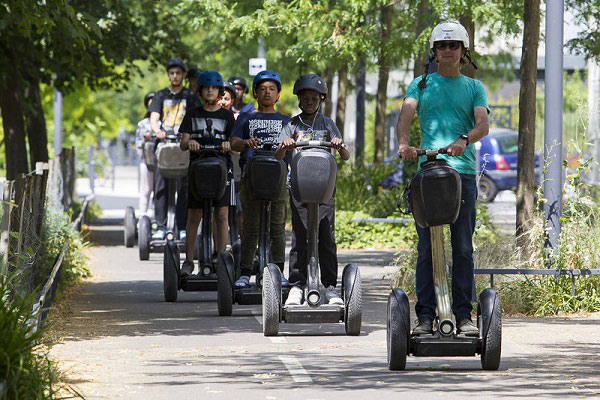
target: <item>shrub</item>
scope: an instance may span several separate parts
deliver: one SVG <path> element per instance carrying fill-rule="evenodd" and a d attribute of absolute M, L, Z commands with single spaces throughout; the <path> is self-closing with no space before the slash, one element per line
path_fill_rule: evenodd
<path fill-rule="evenodd" d="M 25 322 L 33 318 L 32 308 L 35 301 L 35 295 L 24 296 L 13 289 L 22 286 L 14 277 L 7 278 L 0 278 L 0 399 L 54 399 L 53 385 L 57 380 L 57 373 L 55 367 L 39 345 L 39 341 L 42 335 L 42 330 L 36 331 Z"/>
<path fill-rule="evenodd" d="M 338 210 L 336 213 L 336 226 L 335 231 L 337 244 L 339 248 L 350 248 L 354 249 L 367 248 L 389 248 L 402 250 L 414 245 L 416 238 L 416 232 L 414 226 L 410 224 L 362 223 L 356 223 L 350 222 L 354 219 L 366 219 L 372 217 L 364 212 L 342 211 Z"/>

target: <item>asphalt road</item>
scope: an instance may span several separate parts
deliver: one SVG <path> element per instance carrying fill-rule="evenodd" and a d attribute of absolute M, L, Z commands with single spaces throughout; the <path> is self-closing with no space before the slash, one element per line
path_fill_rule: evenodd
<path fill-rule="evenodd" d="M 94 275 L 72 296 L 68 307 L 69 317 L 51 328 L 64 340 L 51 348 L 51 356 L 59 361 L 70 382 L 89 399 L 305 399 L 348 399 L 442 398 L 446 399 L 485 398 L 555 398 L 600 397 L 600 315 L 563 318 L 504 318 L 503 323 L 503 355 L 500 371 L 481 371 L 479 358 L 409 358 L 406 372 L 390 372 L 386 364 L 386 305 L 391 267 L 386 267 L 394 256 L 392 251 L 345 251 L 340 254 L 340 266 L 352 261 L 360 265 L 363 282 L 363 322 L 361 336 L 345 337 L 343 324 L 305 325 L 281 325 L 280 336 L 269 338 L 262 335 L 260 306 L 235 306 L 232 317 L 217 317 L 216 292 L 180 293 L 177 303 L 164 303 L 162 287 L 162 255 L 154 254 L 149 261 L 139 261 L 137 248 L 124 248 L 121 220 L 104 218 L 92 226 L 91 268 Z"/>

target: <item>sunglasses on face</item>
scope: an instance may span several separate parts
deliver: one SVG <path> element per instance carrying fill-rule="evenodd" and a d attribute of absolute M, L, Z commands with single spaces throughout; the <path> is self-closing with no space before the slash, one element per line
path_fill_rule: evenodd
<path fill-rule="evenodd" d="M 451 50 L 455 50 L 460 48 L 461 46 L 461 42 L 455 41 L 450 41 L 444 42 L 446 41 L 441 41 L 439 42 L 435 42 L 434 47 L 439 50 L 446 50 L 444 49 L 448 48 Z"/>

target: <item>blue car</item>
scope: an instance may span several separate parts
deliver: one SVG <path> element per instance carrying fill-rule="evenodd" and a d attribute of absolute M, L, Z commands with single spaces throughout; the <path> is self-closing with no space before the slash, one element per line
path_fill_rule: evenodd
<path fill-rule="evenodd" d="M 488 135 L 475 144 L 479 149 L 480 174 L 479 185 L 479 199 L 483 202 L 488 203 L 494 200 L 499 191 L 506 190 L 511 190 L 517 186 L 518 132 L 510 129 L 499 129 L 493 128 Z M 541 157 L 536 153 L 534 157 L 535 177 L 535 184 L 539 185 L 541 178 Z"/>

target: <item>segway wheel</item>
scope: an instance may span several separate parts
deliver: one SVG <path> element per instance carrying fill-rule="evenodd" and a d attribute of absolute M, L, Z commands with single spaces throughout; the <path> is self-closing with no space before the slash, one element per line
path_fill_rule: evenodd
<path fill-rule="evenodd" d="M 264 269 L 263 275 L 262 298 L 263 328 L 264 336 L 275 336 L 278 334 L 279 328 L 281 304 L 281 273 L 278 266 L 270 264 Z"/>
<path fill-rule="evenodd" d="M 139 252 L 139 256 L 140 260 L 149 260 L 150 248 L 149 244 L 151 232 L 151 226 L 150 217 L 143 215 L 139 222 L 138 244 Z"/>
<path fill-rule="evenodd" d="M 388 368 L 393 371 L 400 371 L 405 369 L 407 356 L 409 348 L 410 321 L 409 308 L 409 301 L 407 295 L 401 289 L 393 289 L 388 298 L 387 319 L 387 346 Z"/>
<path fill-rule="evenodd" d="M 233 287 L 234 281 L 233 274 L 234 276 L 234 264 L 233 255 L 229 252 L 225 251 L 218 256 L 217 275 L 217 294 L 218 312 L 219 316 L 230 316 L 232 313 L 232 308 L 234 297 Z"/>
<path fill-rule="evenodd" d="M 355 264 L 348 264 L 344 269 L 342 276 L 342 292 L 343 292 L 345 308 L 344 313 L 345 330 L 347 335 L 356 336 L 360 334 L 362 319 L 362 285 L 361 278 L 358 266 Z"/>
<path fill-rule="evenodd" d="M 125 209 L 124 225 L 124 242 L 125 246 L 129 248 L 134 246 L 135 242 L 136 227 L 135 214 L 133 207 L 129 206 Z"/>
<path fill-rule="evenodd" d="M 241 244 L 240 240 L 238 240 L 233 243 L 232 248 L 233 258 L 234 256 L 234 262 L 235 280 L 239 279 L 239 278 L 241 274 Z"/>
<path fill-rule="evenodd" d="M 483 370 L 496 370 L 500 367 L 501 353 L 501 338 L 502 334 L 501 311 L 501 305 L 499 296 L 494 289 L 488 288 L 483 291 L 480 296 L 478 306 L 479 327 L 482 340 L 481 362 Z"/>
<path fill-rule="evenodd" d="M 177 302 L 179 267 L 179 252 L 176 245 L 172 240 L 168 240 L 165 248 L 164 255 L 163 270 L 164 274 L 163 277 L 164 297 L 166 302 Z"/>

